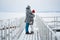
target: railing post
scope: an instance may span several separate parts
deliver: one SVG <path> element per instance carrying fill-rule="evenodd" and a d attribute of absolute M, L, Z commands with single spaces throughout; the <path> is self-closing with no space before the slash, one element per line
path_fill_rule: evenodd
<path fill-rule="evenodd" d="M 49 28 L 48 30 L 48 40 L 49 40 Z"/>
<path fill-rule="evenodd" d="M 8 29 L 8 40 L 10 40 L 10 29 Z M 8 19 L 8 27 L 10 27 L 10 19 Z"/>
<path fill-rule="evenodd" d="M 52 31 L 51 34 L 51 40 L 53 40 L 52 37 Z"/>
<path fill-rule="evenodd" d="M 4 29 L 4 34 L 5 40 L 7 40 L 7 31 L 6 26 L 4 26 L 5 30 Z"/>
<path fill-rule="evenodd" d="M 2 39 L 3 37 L 3 31 L 1 29 L 1 40 L 4 40 Z"/>
<path fill-rule="evenodd" d="M 0 23 L 1 27 L 1 40 L 3 40 L 3 29 L 2 31 L 3 25 L 3 20 L 0 20 L 1 25 Z"/>

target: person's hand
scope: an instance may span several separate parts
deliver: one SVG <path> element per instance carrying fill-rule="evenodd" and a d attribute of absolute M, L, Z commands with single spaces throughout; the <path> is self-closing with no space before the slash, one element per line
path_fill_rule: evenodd
<path fill-rule="evenodd" d="M 29 24 L 30 25 L 34 24 L 33 23 L 32 20 Z"/>

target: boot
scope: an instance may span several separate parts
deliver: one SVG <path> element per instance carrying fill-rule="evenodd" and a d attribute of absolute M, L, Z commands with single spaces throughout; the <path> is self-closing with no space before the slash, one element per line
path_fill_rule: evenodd
<path fill-rule="evenodd" d="M 35 32 L 31 31 L 32 34 Z"/>
<path fill-rule="evenodd" d="M 26 34 L 31 34 L 28 32 L 26 32 Z"/>
<path fill-rule="evenodd" d="M 26 34 L 33 34 L 33 32 L 29 33 L 30 32 L 26 32 Z"/>

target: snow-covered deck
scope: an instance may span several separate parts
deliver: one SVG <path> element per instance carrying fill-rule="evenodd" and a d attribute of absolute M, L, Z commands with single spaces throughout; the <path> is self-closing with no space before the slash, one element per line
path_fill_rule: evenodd
<path fill-rule="evenodd" d="M 9 24 L 11 22 L 11 23 L 15 25 L 17 27 L 10 29 L 0 30 L 0 40 L 56 40 L 56 38 L 57 38 L 55 34 L 57 34 L 53 31 L 52 30 L 49 26 L 44 23 L 42 19 L 38 16 L 36 16 L 36 18 L 34 22 L 33 28 L 34 34 L 25 34 L 25 23 L 24 22 L 25 18 L 24 17 L 22 18 L 18 21 L 17 21 L 13 23 L 12 22 L 10 20 Z M 19 26 L 15 24 L 14 23 L 19 23 L 18 22 L 20 21 Z M 31 31 L 31 27 L 29 27 L 29 31 Z M 7 26 L 13 26 L 11 24 Z M 2 25 L 1 24 L 1 26 L 2 26 Z"/>

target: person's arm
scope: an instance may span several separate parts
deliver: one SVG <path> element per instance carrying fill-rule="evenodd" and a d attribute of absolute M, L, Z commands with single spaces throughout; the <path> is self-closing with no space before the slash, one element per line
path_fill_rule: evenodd
<path fill-rule="evenodd" d="M 33 15 L 31 11 L 32 10 L 27 10 L 26 15 L 28 15 L 30 17 L 35 17 L 34 13 Z"/>
<path fill-rule="evenodd" d="M 34 17 L 36 16 L 30 13 L 26 15 L 30 16 L 28 17 Z"/>
<path fill-rule="evenodd" d="M 29 17 L 34 17 L 36 15 L 30 14 L 29 13 Z"/>

